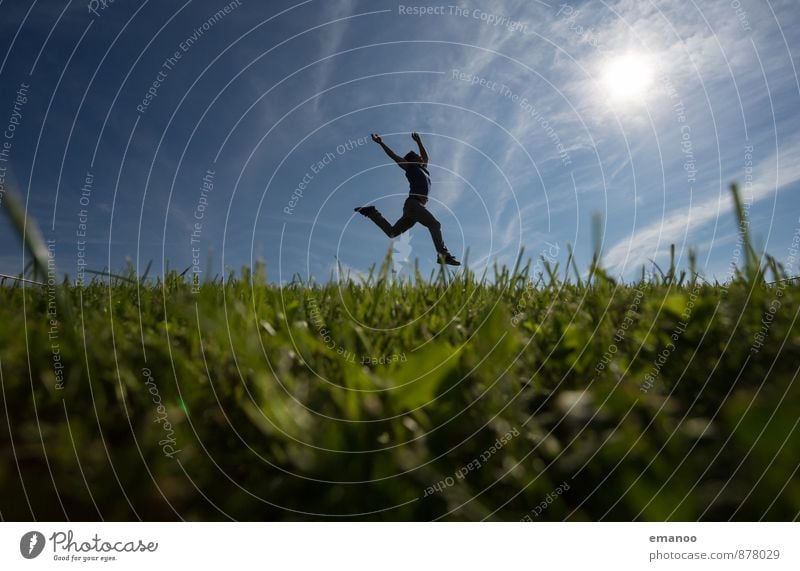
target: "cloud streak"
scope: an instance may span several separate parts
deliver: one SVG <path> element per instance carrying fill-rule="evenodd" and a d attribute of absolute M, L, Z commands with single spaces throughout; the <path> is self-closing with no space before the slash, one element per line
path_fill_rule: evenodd
<path fill-rule="evenodd" d="M 700 200 L 687 209 L 676 209 L 667 214 L 663 219 L 653 222 L 631 234 L 611 247 L 604 257 L 605 266 L 620 274 L 631 271 L 651 259 L 656 259 L 668 251 L 670 244 L 683 242 L 691 232 L 711 223 L 721 214 L 725 216 L 734 216 L 734 207 L 731 195 L 727 192 L 722 196 L 717 194 Z M 742 188 L 744 199 L 756 203 L 770 197 L 774 197 L 778 192 L 800 181 L 800 164 L 796 159 L 800 154 L 800 140 L 754 166 L 753 184 L 747 188 Z M 723 242 L 725 237 L 719 237 Z"/>

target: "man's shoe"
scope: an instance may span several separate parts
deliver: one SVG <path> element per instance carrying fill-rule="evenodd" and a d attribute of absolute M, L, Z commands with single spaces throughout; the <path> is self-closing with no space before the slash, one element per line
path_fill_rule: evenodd
<path fill-rule="evenodd" d="M 453 266 L 460 266 L 461 264 L 453 255 L 449 253 L 443 254 L 445 253 L 440 253 L 437 257 L 437 263 L 450 265 Z"/>
<path fill-rule="evenodd" d="M 363 206 L 361 207 L 354 207 L 354 211 L 359 213 L 367 217 L 368 217 L 376 213 L 377 209 L 373 206 Z"/>

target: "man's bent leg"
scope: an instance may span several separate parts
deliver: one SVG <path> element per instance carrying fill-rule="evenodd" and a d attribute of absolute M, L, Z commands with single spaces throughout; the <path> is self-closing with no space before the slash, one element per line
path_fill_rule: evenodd
<path fill-rule="evenodd" d="M 445 254 L 449 253 L 444 243 L 440 223 L 430 211 L 421 203 L 414 199 L 408 199 L 406 208 L 404 206 L 404 217 L 408 216 L 417 222 L 428 228 L 437 253 L 441 254 Z"/>
<path fill-rule="evenodd" d="M 405 214 L 399 218 L 392 228 L 393 235 L 389 237 L 393 238 L 398 236 L 411 228 L 415 224 L 415 220 Z"/>
<path fill-rule="evenodd" d="M 414 225 L 415 221 L 404 214 L 394 225 L 390 224 L 380 212 L 376 208 L 368 217 L 390 238 L 394 238 L 409 229 Z"/>

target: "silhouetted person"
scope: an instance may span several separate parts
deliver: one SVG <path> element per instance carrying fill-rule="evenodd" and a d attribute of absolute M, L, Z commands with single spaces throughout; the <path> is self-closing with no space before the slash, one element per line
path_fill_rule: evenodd
<path fill-rule="evenodd" d="M 438 263 L 443 263 L 459 267 L 460 262 L 450 254 L 444 243 L 441 231 L 441 224 L 425 206 L 428 200 L 428 196 L 431 184 L 430 176 L 427 169 L 428 159 L 427 152 L 418 133 L 414 132 L 411 138 L 418 144 L 419 154 L 411 151 L 402 158 L 384 144 L 380 136 L 376 134 L 371 135 L 373 141 L 380 145 L 389 157 L 393 159 L 404 171 L 410 185 L 410 193 L 403 206 L 403 214 L 394 225 L 390 224 L 374 206 L 355 207 L 355 211 L 370 219 L 391 238 L 395 238 L 412 227 L 415 223 L 419 223 L 429 229 L 437 254 Z"/>

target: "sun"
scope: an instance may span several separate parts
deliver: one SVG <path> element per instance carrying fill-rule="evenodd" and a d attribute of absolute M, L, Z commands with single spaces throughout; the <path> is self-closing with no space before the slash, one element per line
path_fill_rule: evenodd
<path fill-rule="evenodd" d="M 649 57 L 637 53 L 630 53 L 608 60 L 602 67 L 601 80 L 611 97 L 616 100 L 631 102 L 644 100 L 653 81 L 654 75 L 654 65 Z"/>

